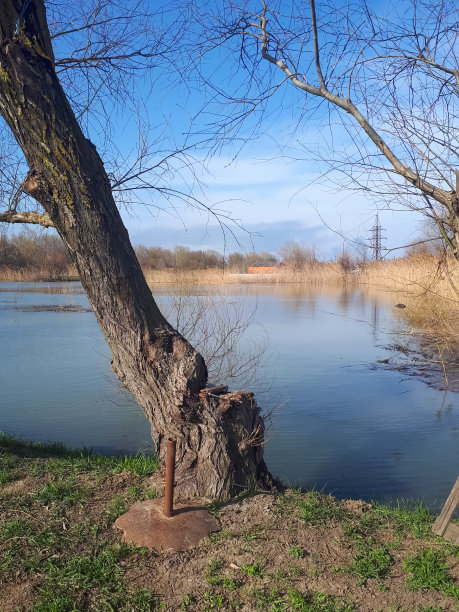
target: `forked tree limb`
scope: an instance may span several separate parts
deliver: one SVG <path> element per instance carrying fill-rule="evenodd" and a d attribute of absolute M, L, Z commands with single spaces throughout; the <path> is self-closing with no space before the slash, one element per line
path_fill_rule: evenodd
<path fill-rule="evenodd" d="M 331 104 L 343 110 L 354 118 L 369 138 L 393 167 L 396 173 L 420 191 L 422 195 L 432 198 L 446 208 L 453 221 L 452 227 L 454 238 L 454 245 L 450 241 L 449 245 L 455 257 L 459 260 L 459 187 L 454 191 L 446 191 L 426 180 L 415 170 L 399 158 L 389 146 L 386 141 L 359 109 L 350 99 L 334 93 L 328 89 L 321 67 L 321 54 L 317 24 L 316 9 L 314 0 L 309 0 L 313 38 L 313 52 L 316 71 L 320 86 L 313 85 L 304 78 L 299 77 L 297 70 L 290 67 L 283 56 L 272 55 L 269 49 L 271 36 L 268 27 L 268 6 L 266 0 L 262 0 L 263 4 L 263 12 L 259 15 L 261 35 L 256 34 L 261 40 L 261 52 L 262 58 L 280 69 L 294 86 L 308 94 L 322 98 Z"/>
<path fill-rule="evenodd" d="M 207 370 L 203 357 L 165 319 L 153 298 L 137 259 L 113 197 L 111 185 L 102 160 L 95 147 L 84 135 L 56 74 L 52 48 L 43 0 L 3 0 L 0 15 L 0 112 L 22 150 L 31 171 L 20 188 L 38 201 L 68 248 L 101 329 L 111 349 L 113 370 L 121 381 L 131 392 L 149 419 L 157 452 L 163 459 L 168 437 L 177 439 L 177 474 L 179 495 L 227 498 L 252 481 L 268 487 L 272 479 L 263 460 L 263 449 L 258 440 L 265 428 L 252 393 L 243 392 L 212 398 L 201 398 L 199 392 L 207 383 Z M 16 213 L 11 209 L 9 217 L 25 220 L 30 213 Z M 250 436 L 253 431 L 260 432 L 256 446 Z"/>

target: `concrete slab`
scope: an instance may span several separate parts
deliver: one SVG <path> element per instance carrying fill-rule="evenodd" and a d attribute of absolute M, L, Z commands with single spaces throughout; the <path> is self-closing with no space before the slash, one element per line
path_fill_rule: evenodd
<path fill-rule="evenodd" d="M 168 518 L 163 515 L 164 499 L 155 499 L 135 503 L 128 512 L 122 515 L 115 521 L 114 526 L 124 531 L 124 539 L 128 544 L 133 543 L 138 546 L 144 546 L 160 552 L 175 552 L 197 546 L 201 540 L 212 532 L 221 530 L 218 522 L 201 506 L 191 507 L 178 504 L 174 509 L 172 517 Z"/>

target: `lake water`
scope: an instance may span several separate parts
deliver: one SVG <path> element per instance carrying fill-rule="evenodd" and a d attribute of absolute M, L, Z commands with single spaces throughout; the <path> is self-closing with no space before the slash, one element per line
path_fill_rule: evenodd
<path fill-rule="evenodd" d="M 434 390 L 415 377 L 409 376 L 377 363 L 392 356 L 387 347 L 400 341 L 391 301 L 387 296 L 369 295 L 357 289 L 310 288 L 297 285 L 229 285 L 223 298 L 230 304 L 242 304 L 250 310 L 256 308 L 257 325 L 247 330 L 246 337 L 269 336 L 269 347 L 263 357 L 256 382 L 252 386 L 263 409 L 275 411 L 264 454 L 271 472 L 292 484 L 312 486 L 341 497 L 357 497 L 387 501 L 397 497 L 419 498 L 436 507 L 442 505 L 459 472 L 459 394 Z M 92 312 L 83 311 L 90 305 L 79 283 L 51 284 L 0 283 L 0 340 L 3 354 L 0 372 L 0 431 L 37 441 L 60 441 L 72 447 L 88 447 L 111 453 L 135 452 L 141 448 L 151 450 L 150 428 L 141 411 L 110 370 L 110 354 Z M 165 308 L 171 300 L 172 288 L 153 288 Z M 56 310 L 56 306 L 82 306 L 82 312 Z M 207 294 L 217 291 L 209 287 L 199 292 Z"/>

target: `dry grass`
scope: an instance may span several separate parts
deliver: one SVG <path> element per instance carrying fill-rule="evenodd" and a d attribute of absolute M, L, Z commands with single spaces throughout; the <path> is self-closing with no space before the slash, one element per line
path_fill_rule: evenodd
<path fill-rule="evenodd" d="M 419 254 L 410 257 L 368 264 L 359 270 L 345 270 L 337 262 L 316 262 L 298 270 L 280 265 L 273 273 L 263 274 L 243 274 L 231 269 L 183 270 L 145 270 L 146 281 L 151 285 L 163 284 L 186 287 L 193 285 L 216 285 L 221 286 L 241 284 L 259 285 L 264 284 L 303 284 L 326 287 L 359 286 L 363 289 L 383 290 L 391 295 L 391 301 L 402 303 L 407 307 L 397 311 L 413 328 L 439 340 L 442 351 L 459 350 L 459 327 L 457 323 L 459 312 L 459 263 L 452 257 L 427 254 Z M 30 281 L 61 280 L 52 276 L 51 270 L 1 268 L 0 273 L 0 281 Z M 69 268 L 67 278 L 75 278 L 75 270 Z"/>
<path fill-rule="evenodd" d="M 358 281 L 358 275 L 351 273 L 345 273 L 338 264 L 334 263 L 317 262 L 300 270 L 293 270 L 287 267 L 279 266 L 275 273 L 261 274 L 244 274 L 232 269 L 182 270 L 178 271 L 170 270 L 145 270 L 145 276 L 149 284 L 215 284 L 219 285 L 236 284 L 273 284 L 296 283 L 319 284 L 340 284 Z"/>
<path fill-rule="evenodd" d="M 459 264 L 453 257 L 419 254 L 412 257 L 370 264 L 360 274 L 360 283 L 377 287 L 393 294 L 394 301 L 406 306 L 397 310 L 413 328 L 439 340 L 439 352 L 458 350 L 459 344 L 459 328 L 457 324 L 459 316 Z"/>
<path fill-rule="evenodd" d="M 174 271 L 168 270 L 158 271 L 150 270 L 145 273 L 149 284 L 194 285 L 269 284 L 300 284 L 330 286 L 359 286 L 363 289 L 373 289 L 385 291 L 393 302 L 402 304 L 406 307 L 394 311 L 404 318 L 416 334 L 420 332 L 431 339 L 435 339 L 435 351 L 439 353 L 441 360 L 446 353 L 459 350 L 459 327 L 457 323 L 459 316 L 459 264 L 453 257 L 419 254 L 407 258 L 371 263 L 358 270 L 344 271 L 340 265 L 334 262 L 319 262 L 308 266 L 300 270 L 279 266 L 274 273 L 264 274 L 241 274 L 232 270 L 211 269 L 207 270 Z"/>
<path fill-rule="evenodd" d="M 0 282 L 42 282 L 55 281 L 78 280 L 79 278 L 75 266 L 67 266 L 65 270 L 60 270 L 57 272 L 48 267 L 44 268 L 33 267 L 17 268 L 2 266 L 0 269 Z"/>

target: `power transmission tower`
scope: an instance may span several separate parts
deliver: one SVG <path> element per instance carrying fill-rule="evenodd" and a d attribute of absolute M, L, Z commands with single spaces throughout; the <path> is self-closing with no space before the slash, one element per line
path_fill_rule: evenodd
<path fill-rule="evenodd" d="M 374 260 L 377 261 L 382 258 L 382 254 L 383 246 L 382 244 L 385 239 L 384 233 L 385 231 L 382 227 L 379 222 L 379 215 L 377 214 L 375 219 L 375 223 L 370 232 L 370 246 L 373 252 Z"/>

